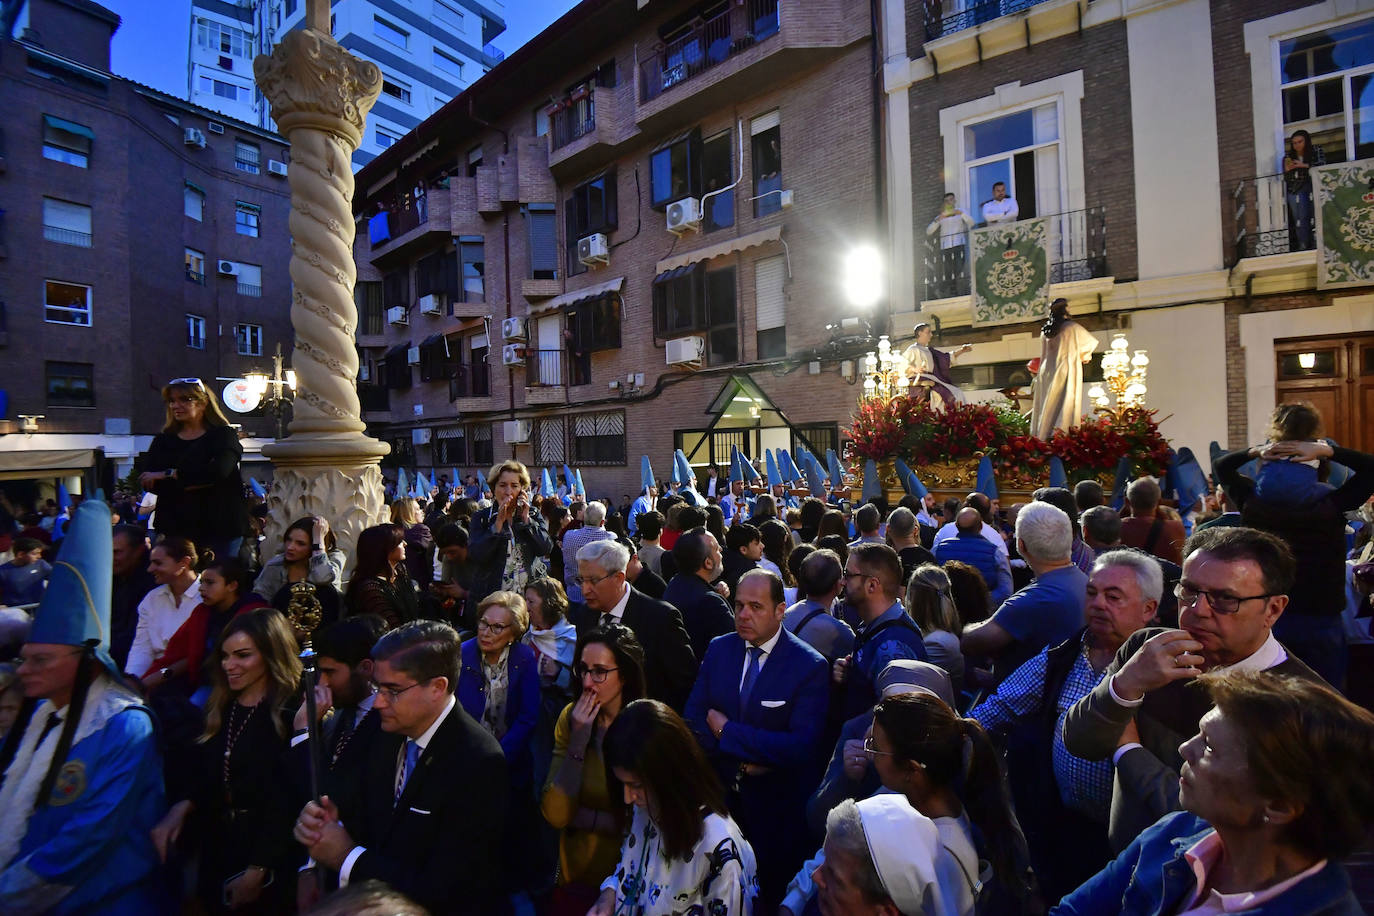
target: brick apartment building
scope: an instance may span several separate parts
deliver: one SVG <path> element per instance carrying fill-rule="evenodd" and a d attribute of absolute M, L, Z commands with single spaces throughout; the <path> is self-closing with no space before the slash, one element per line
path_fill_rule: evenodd
<path fill-rule="evenodd" d="M 87 457 L 66 459 L 69 465 L 94 467 L 99 456 L 116 461 L 120 474 L 165 421 L 158 388 L 172 377 L 200 377 L 217 390 L 251 369 L 268 370 L 277 344 L 290 353 L 287 147 L 280 136 L 224 117 L 109 73 L 109 44 L 120 18 L 89 0 L 34 0 L 19 23 L 19 38 L 0 45 L 0 78 L 6 87 L 6 116 L 0 139 L 0 358 L 7 411 L 0 411 L 0 449 L 10 472 L 44 466 L 40 456 L 75 449 Z M 275 436 L 275 421 L 259 412 L 234 416 L 249 436 Z M 20 415 L 39 416 L 36 434 L 20 434 Z"/>
<path fill-rule="evenodd" d="M 805 442 L 817 451 L 836 444 L 860 390 L 853 357 L 872 346 L 832 345 L 842 319 L 856 316 L 844 297 L 842 263 L 856 245 L 877 243 L 876 118 L 881 89 L 875 82 L 869 6 L 840 0 L 736 0 L 701 3 L 586 0 L 368 164 L 356 177 L 360 389 L 370 430 L 393 445 L 392 466 L 465 472 L 513 456 L 534 467 L 578 466 L 592 495 L 616 497 L 638 489 L 640 454 L 650 454 L 666 476 L 671 449 L 681 446 L 695 466 L 726 462 L 733 443 L 751 452 Z"/>
<path fill-rule="evenodd" d="M 1006 180 L 1024 216 L 1050 217 L 1053 296 L 1067 296 L 1075 315 L 1106 344 L 1118 330 L 1150 355 L 1148 406 L 1158 408 L 1166 436 L 1204 456 L 1211 440 L 1235 446 L 1264 439 L 1265 420 L 1277 402 L 1304 398 L 1322 409 L 1328 433 L 1347 446 L 1374 450 L 1374 289 L 1317 290 L 1317 252 L 1303 245 L 1290 224 L 1281 171 L 1285 142 L 1295 129 L 1307 129 L 1331 163 L 1374 157 L 1366 115 L 1374 76 L 1374 4 L 1344 0 L 1305 4 L 1275 0 L 1188 0 L 923 3 L 883 0 L 879 35 L 886 93 L 887 205 L 894 329 L 909 328 L 918 314 L 941 319 L 944 345 L 974 344 L 958 373 L 967 388 L 984 393 L 1027 381 L 1025 361 L 1039 355 L 1038 321 L 991 328 L 972 328 L 967 270 L 949 270 L 927 228 L 948 191 L 976 218 L 994 180 Z"/>

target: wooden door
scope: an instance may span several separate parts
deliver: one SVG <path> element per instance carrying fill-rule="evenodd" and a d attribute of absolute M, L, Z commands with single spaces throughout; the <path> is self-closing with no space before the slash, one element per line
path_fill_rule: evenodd
<path fill-rule="evenodd" d="M 1275 342 L 1276 400 L 1278 404 L 1308 402 L 1319 411 L 1322 417 L 1326 435 L 1345 447 L 1367 452 L 1374 450 L 1374 335 L 1369 333 L 1348 337 L 1295 338 Z"/>

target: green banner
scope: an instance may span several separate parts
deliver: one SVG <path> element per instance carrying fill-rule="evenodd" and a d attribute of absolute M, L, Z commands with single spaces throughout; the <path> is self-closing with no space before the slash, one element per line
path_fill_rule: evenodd
<path fill-rule="evenodd" d="M 1318 251 L 1318 289 L 1374 285 L 1374 158 L 1312 168 Z"/>
<path fill-rule="evenodd" d="M 1048 226 L 1045 219 L 1031 219 L 979 228 L 971 231 L 972 293 L 972 322 L 974 326 L 1016 323 L 1042 318 L 1048 312 L 1049 294 Z"/>

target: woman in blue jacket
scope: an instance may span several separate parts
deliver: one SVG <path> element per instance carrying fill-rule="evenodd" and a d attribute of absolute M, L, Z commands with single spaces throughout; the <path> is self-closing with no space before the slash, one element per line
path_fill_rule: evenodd
<path fill-rule="evenodd" d="M 1186 811 L 1170 814 L 1142 833 L 1113 863 L 1063 900 L 1050 916 L 1176 914 L 1230 912 L 1292 916 L 1356 916 L 1362 912 L 1340 861 L 1361 843 L 1374 816 L 1374 784 L 1368 777 L 1374 754 L 1374 715 L 1346 700 L 1324 684 L 1261 672 L 1234 671 L 1202 676 L 1216 706 L 1202 718 L 1199 733 L 1181 747 L 1180 800 Z"/>

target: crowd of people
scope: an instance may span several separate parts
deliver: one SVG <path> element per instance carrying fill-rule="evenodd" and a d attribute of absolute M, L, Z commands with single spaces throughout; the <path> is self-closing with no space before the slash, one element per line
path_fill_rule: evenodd
<path fill-rule="evenodd" d="M 1320 418 L 1308 407 L 1279 408 L 1269 442 L 1215 459 L 1216 490 L 1195 506 L 1171 506 L 1154 478 L 1132 480 L 1118 507 L 1095 481 L 1041 490 L 1006 510 L 985 493 L 850 504 L 847 491 L 783 487 L 753 494 L 739 474 L 646 489 L 619 504 L 542 494 L 520 461 L 501 461 L 478 482 L 394 498 L 390 522 L 362 530 L 350 555 L 339 550 L 328 518 L 298 518 L 275 544 L 251 535 L 256 510 L 212 394 L 194 379 L 167 386 L 168 429 L 142 461 L 142 483 L 158 496 L 151 530 L 94 498 L 68 511 L 61 545 L 48 560 L 16 529 L 0 586 L 12 608 L 0 612 L 0 729 L 0 913 L 359 912 L 459 914 L 780 914 L 1361 913 L 1346 865 L 1374 824 L 1374 714 L 1345 695 L 1349 656 L 1343 626 L 1370 610 L 1374 458 L 1320 440 Z"/>

